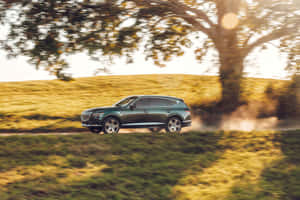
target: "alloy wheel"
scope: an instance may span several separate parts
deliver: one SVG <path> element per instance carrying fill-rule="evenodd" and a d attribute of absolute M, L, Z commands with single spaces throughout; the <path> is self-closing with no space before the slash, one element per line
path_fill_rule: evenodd
<path fill-rule="evenodd" d="M 168 121 L 167 128 L 166 127 L 167 132 L 173 133 L 180 132 L 180 131 L 182 127 L 181 120 L 176 117 L 172 117 L 174 118 L 170 118 Z"/>
<path fill-rule="evenodd" d="M 107 134 L 111 134 L 118 133 L 118 132 L 120 128 L 120 124 L 118 120 L 112 117 L 111 117 L 107 119 L 106 119 L 104 123 L 104 132 Z"/>

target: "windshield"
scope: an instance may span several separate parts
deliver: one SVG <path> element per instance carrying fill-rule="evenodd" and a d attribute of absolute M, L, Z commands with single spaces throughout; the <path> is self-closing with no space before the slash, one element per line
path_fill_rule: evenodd
<path fill-rule="evenodd" d="M 124 99 L 123 99 L 115 104 L 113 105 L 116 106 L 125 106 L 129 104 L 137 98 L 138 97 L 134 96 L 132 97 L 128 97 Z"/>

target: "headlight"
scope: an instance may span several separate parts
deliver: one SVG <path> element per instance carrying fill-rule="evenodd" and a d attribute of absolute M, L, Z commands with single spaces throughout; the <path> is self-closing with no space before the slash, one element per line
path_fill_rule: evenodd
<path fill-rule="evenodd" d="M 101 119 L 104 114 L 103 112 L 99 113 L 94 113 L 92 114 L 93 118 L 97 119 Z"/>

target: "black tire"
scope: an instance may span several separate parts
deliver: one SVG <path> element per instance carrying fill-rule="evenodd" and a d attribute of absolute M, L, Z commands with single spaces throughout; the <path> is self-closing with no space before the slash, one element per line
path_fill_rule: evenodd
<path fill-rule="evenodd" d="M 99 134 L 102 130 L 102 127 L 93 127 L 88 129 L 90 130 L 90 131 L 95 134 Z"/>
<path fill-rule="evenodd" d="M 120 126 L 120 122 L 117 118 L 113 117 L 109 117 L 105 119 L 103 123 L 103 130 L 105 134 L 117 134 L 119 132 Z"/>
<path fill-rule="evenodd" d="M 154 127 L 152 128 L 148 128 L 148 130 L 149 130 L 153 133 L 157 133 L 161 131 L 163 129 L 160 127 Z"/>
<path fill-rule="evenodd" d="M 182 123 L 180 119 L 177 117 L 172 117 L 168 119 L 166 128 L 164 129 L 169 133 L 180 133 L 182 127 Z"/>

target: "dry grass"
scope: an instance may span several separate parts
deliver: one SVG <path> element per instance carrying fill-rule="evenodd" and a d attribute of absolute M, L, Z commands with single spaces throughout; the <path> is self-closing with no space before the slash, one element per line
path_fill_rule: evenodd
<path fill-rule="evenodd" d="M 209 102 L 217 101 L 220 97 L 220 85 L 217 77 L 211 76 L 183 75 L 133 75 L 129 76 L 101 76 L 89 78 L 80 78 L 70 82 L 64 82 L 56 80 L 50 81 L 34 81 L 20 82 L 0 83 L 0 131 L 4 132 L 25 131 L 43 131 L 66 130 L 80 130 L 82 125 L 78 122 L 80 113 L 87 108 L 102 106 L 108 106 L 127 96 L 139 94 L 166 95 L 175 96 L 184 99 L 189 105 L 196 104 L 205 104 Z M 266 86 L 271 82 L 279 84 L 283 81 L 276 80 L 254 79 L 246 79 L 244 96 L 249 100 L 263 100 L 263 93 Z"/>

